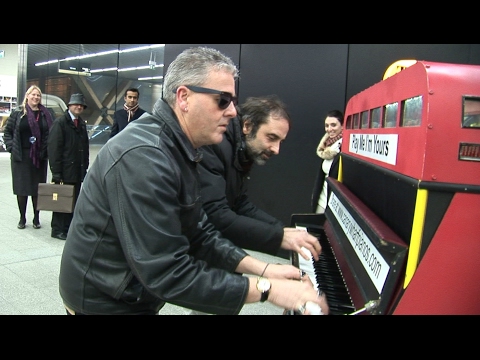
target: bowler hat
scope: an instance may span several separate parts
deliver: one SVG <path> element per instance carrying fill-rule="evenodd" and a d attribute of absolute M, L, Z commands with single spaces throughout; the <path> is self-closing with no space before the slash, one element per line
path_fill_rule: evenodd
<path fill-rule="evenodd" d="M 84 106 L 84 108 L 87 108 L 83 94 L 79 93 L 75 93 L 77 94 L 72 94 L 69 102 L 67 105 L 79 104 Z"/>

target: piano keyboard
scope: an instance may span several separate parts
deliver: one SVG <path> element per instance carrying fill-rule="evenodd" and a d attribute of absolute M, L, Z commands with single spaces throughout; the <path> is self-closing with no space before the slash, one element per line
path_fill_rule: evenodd
<path fill-rule="evenodd" d="M 354 306 L 332 249 L 330 244 L 325 234 L 320 235 L 316 234 L 322 247 L 322 251 L 317 262 L 307 249 L 301 249 L 309 255 L 310 260 L 308 261 L 298 254 L 294 252 L 293 256 L 298 260 L 298 265 L 293 262 L 298 268 L 306 272 L 317 289 L 325 293 L 329 306 L 331 315 L 345 315 L 356 311 Z"/>
<path fill-rule="evenodd" d="M 363 314 L 378 315 L 389 314 L 401 294 L 402 288 L 402 277 L 404 276 L 408 246 L 394 231 L 341 182 L 331 178 L 327 178 L 331 192 L 329 203 L 325 214 L 309 213 L 291 214 L 291 225 L 306 230 L 317 237 L 322 248 L 318 261 L 311 260 L 305 262 L 297 252 L 291 252 L 292 264 L 314 277 L 317 288 L 325 293 L 330 309 L 330 314 L 347 314 L 352 315 Z M 368 260 L 364 255 L 368 251 Z"/>
<path fill-rule="evenodd" d="M 314 285 L 316 290 L 318 291 L 318 284 L 316 279 L 316 275 L 314 270 L 313 261 L 314 263 L 313 257 L 310 251 L 302 246 L 302 251 L 310 258 L 307 262 L 302 256 L 297 255 L 298 257 L 298 265 L 299 269 L 303 270 L 307 274 Z"/>

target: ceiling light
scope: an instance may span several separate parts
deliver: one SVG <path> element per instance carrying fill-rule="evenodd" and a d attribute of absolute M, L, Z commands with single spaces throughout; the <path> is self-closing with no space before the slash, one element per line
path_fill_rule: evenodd
<path fill-rule="evenodd" d="M 163 76 L 155 76 L 153 77 L 139 77 L 138 80 L 150 80 L 159 79 L 163 79 Z"/>
<path fill-rule="evenodd" d="M 163 47 L 166 45 L 164 44 L 155 44 L 153 45 L 136 47 L 128 49 L 121 50 L 115 49 L 117 50 L 110 50 L 96 53 L 77 56 L 72 57 L 68 57 L 60 60 L 56 59 L 43 62 L 36 63 L 35 66 L 41 66 L 62 61 L 81 59 L 90 58 L 92 57 L 108 55 L 114 53 L 124 53 L 143 50 L 156 48 Z"/>

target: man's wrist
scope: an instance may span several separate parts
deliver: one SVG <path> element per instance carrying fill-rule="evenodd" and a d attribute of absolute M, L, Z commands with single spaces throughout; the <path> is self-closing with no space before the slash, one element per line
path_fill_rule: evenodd
<path fill-rule="evenodd" d="M 267 263 L 267 264 L 264 269 L 260 276 L 261 277 L 263 277 L 267 268 L 270 264 L 271 263 Z"/>

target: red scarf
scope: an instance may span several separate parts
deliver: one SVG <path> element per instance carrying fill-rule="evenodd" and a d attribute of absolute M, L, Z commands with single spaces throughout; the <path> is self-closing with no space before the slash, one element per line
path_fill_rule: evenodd
<path fill-rule="evenodd" d="M 332 138 L 330 137 L 329 136 L 325 142 L 325 147 L 329 147 L 330 146 L 340 139 L 342 138 L 342 133 L 340 133 L 340 134 Z"/>
<path fill-rule="evenodd" d="M 328 134 L 326 133 L 325 133 L 321 140 L 317 149 L 317 155 L 321 158 L 325 160 L 330 160 L 334 158 L 338 153 L 339 151 L 335 149 L 332 149 L 331 146 L 336 142 L 342 139 L 342 133 L 341 133 L 333 138 L 330 138 Z"/>

